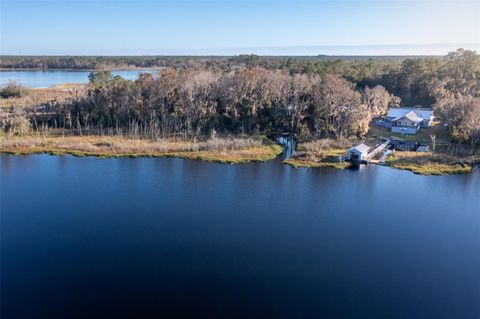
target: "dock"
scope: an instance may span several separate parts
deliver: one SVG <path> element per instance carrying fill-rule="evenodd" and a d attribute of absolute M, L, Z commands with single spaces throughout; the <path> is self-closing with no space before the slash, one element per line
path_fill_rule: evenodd
<path fill-rule="evenodd" d="M 390 144 L 391 140 L 389 139 L 385 139 L 385 141 L 381 144 L 379 145 L 371 151 L 364 157 L 364 161 L 368 162 L 367 163 L 374 158 L 381 152 L 385 151 Z"/>
<path fill-rule="evenodd" d="M 378 155 L 385 151 L 389 146 L 392 140 L 385 138 L 381 138 L 381 143 L 376 146 L 372 148 L 362 143 L 353 147 L 348 150 L 345 160 L 351 161 L 350 162 L 355 165 L 359 165 L 361 163 L 368 163 L 372 160 Z"/>

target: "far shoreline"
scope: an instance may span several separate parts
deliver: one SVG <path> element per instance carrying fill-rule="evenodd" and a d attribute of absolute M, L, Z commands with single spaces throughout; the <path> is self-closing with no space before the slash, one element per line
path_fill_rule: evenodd
<path fill-rule="evenodd" d="M 114 71 L 132 71 L 139 70 L 137 71 L 146 70 L 158 70 L 165 69 L 165 67 L 160 67 L 157 66 L 153 67 L 144 67 L 140 68 L 136 67 L 128 68 L 123 67 L 121 68 L 108 68 L 92 69 L 90 68 L 86 69 L 52 68 L 0 68 L 0 72 L 12 71 L 16 71 L 20 72 L 24 71 L 28 72 L 29 71 L 49 71 L 53 72 L 57 71 L 62 72 L 62 71 L 75 72 L 91 72 Z"/>

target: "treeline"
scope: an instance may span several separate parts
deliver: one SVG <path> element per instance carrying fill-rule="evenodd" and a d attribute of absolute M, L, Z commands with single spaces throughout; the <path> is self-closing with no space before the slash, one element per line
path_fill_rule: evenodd
<path fill-rule="evenodd" d="M 473 51 L 460 49 L 442 58 L 438 57 L 404 58 L 381 57 L 366 59 L 362 57 L 331 57 L 327 56 L 305 57 L 270 57 L 251 55 L 245 55 L 229 57 L 150 56 L 130 57 L 90 57 L 86 56 L 72 57 L 53 57 L 43 56 L 35 57 L 3 56 L 0 60 L 0 68 L 75 69 L 88 69 L 109 70 L 119 68 L 149 68 L 158 67 L 173 68 L 177 70 L 185 69 L 206 70 L 214 72 L 232 72 L 238 69 L 247 67 L 251 68 L 260 67 L 269 70 L 280 70 L 285 71 L 292 75 L 296 74 L 317 75 L 321 77 L 330 74 L 334 74 L 356 84 L 358 88 L 363 89 L 367 86 L 371 87 L 381 85 L 394 95 L 401 97 L 402 106 L 413 106 L 417 105 L 430 106 L 437 102 L 445 87 L 448 92 L 477 96 L 479 91 L 479 72 L 480 56 Z"/>
<path fill-rule="evenodd" d="M 59 69 L 88 70 L 109 70 L 123 68 L 146 68 L 167 67 L 184 68 L 199 65 L 204 66 L 207 61 L 214 60 L 220 63 L 228 58 L 216 57 L 200 57 L 178 56 L 1 56 L 0 63 L 0 68 L 7 69 Z"/>
<path fill-rule="evenodd" d="M 334 74 L 342 77 L 356 84 L 358 88 L 373 87 L 377 85 L 382 85 L 391 93 L 401 98 L 403 106 L 419 106 L 430 107 L 446 95 L 458 94 L 479 97 L 480 93 L 480 56 L 474 51 L 459 49 L 443 57 L 423 57 L 392 60 L 381 59 L 359 60 L 316 60 L 289 58 L 278 59 L 252 56 L 231 58 L 238 63 L 253 67 L 258 66 L 273 70 L 278 69 L 287 70 L 292 74 L 300 74 L 317 75 Z"/>
<path fill-rule="evenodd" d="M 231 68 L 237 66 L 259 66 L 272 69 L 294 66 L 300 72 L 312 70 L 309 66 L 314 66 L 319 62 L 358 62 L 373 61 L 397 63 L 409 58 L 408 56 L 381 56 L 377 57 L 359 56 L 328 56 L 324 55 L 314 56 L 272 56 L 240 55 L 238 56 L 124 56 L 1 56 L 0 63 L 0 68 L 13 69 L 108 69 L 128 67 L 148 68 L 153 67 L 189 67 L 193 65 L 197 65 L 203 67 L 217 67 L 222 68 L 227 67 Z"/>
<path fill-rule="evenodd" d="M 145 72 L 135 82 L 118 77 L 113 77 L 109 71 L 90 74 L 90 82 L 84 94 L 60 104 L 53 103 L 44 108 L 44 112 L 50 115 L 47 125 L 82 131 L 93 130 L 107 132 L 132 132 L 153 137 L 181 134 L 185 138 L 207 135 L 213 132 L 255 134 L 259 133 L 288 132 L 309 136 L 340 138 L 367 134 L 369 121 L 374 117 L 385 113 L 388 107 L 396 104 L 400 101 L 380 86 L 359 91 L 354 84 L 336 75 L 310 76 L 303 74 L 292 75 L 285 71 L 274 71 L 257 67 L 239 69 L 234 72 L 227 72 L 187 69 L 183 70 L 167 69 L 154 76 Z"/>
<path fill-rule="evenodd" d="M 57 101 L 45 104 L 43 120 L 49 126 L 80 130 L 107 130 L 111 132 L 136 132 L 150 136 L 163 136 L 171 134 L 180 134 L 186 138 L 208 134 L 213 131 L 247 134 L 277 132 L 290 132 L 305 136 L 338 138 L 355 136 L 362 137 L 368 130 L 368 124 L 373 117 L 385 114 L 388 107 L 397 105 L 433 107 L 440 118 L 448 123 L 453 137 L 476 144 L 480 142 L 480 57 L 476 52 L 460 49 L 442 58 L 406 59 L 402 61 L 341 61 L 273 58 L 246 56 L 196 61 L 191 65 L 184 64 L 180 67 L 166 67 L 154 75 L 142 74 L 137 81 L 129 81 L 106 72 L 91 73 L 89 84 L 84 93 L 61 103 Z"/>

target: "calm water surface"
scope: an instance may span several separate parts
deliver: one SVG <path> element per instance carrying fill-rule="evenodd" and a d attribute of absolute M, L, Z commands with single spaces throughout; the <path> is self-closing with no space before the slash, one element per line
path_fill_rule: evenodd
<path fill-rule="evenodd" d="M 409 172 L 374 166 L 363 167 L 359 170 L 295 169 L 282 164 L 279 160 L 233 166 L 176 159 L 102 159 L 39 155 L 20 157 L 1 155 L 1 318 L 217 318 L 448 318 L 479 319 L 480 313 L 480 172 L 462 176 L 422 177 Z"/>
<path fill-rule="evenodd" d="M 91 71 L 60 70 L 45 70 L 23 71 L 16 70 L 14 71 L 0 71 L 0 86 L 6 85 L 10 80 L 14 80 L 23 85 L 34 88 L 47 87 L 63 83 L 88 83 L 88 76 Z M 153 73 L 155 71 L 150 69 L 138 70 L 118 70 L 112 71 L 112 75 L 119 75 L 128 80 L 135 80 L 141 72 Z"/>

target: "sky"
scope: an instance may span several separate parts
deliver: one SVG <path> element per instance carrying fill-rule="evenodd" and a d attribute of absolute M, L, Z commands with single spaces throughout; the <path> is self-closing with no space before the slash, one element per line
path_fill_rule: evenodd
<path fill-rule="evenodd" d="M 244 0 L 179 0 L 175 1 L 131 0 L 52 0 L 46 1 L 0 0 L 0 54 L 7 55 L 224 55 L 247 54 L 280 55 L 394 55 L 417 54 L 444 54 L 458 47 L 480 51 L 480 0 L 455 1 L 425 0 L 344 1 Z"/>

